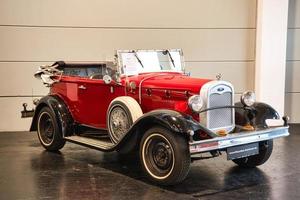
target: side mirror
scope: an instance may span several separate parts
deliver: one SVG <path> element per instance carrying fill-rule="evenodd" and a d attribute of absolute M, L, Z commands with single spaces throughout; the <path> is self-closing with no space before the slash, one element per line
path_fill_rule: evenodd
<path fill-rule="evenodd" d="M 107 75 L 104 75 L 103 78 L 105 84 L 109 84 L 113 81 L 112 80 L 111 76 Z"/>
<path fill-rule="evenodd" d="M 191 76 L 191 72 L 184 72 L 185 75 L 190 76 Z"/>

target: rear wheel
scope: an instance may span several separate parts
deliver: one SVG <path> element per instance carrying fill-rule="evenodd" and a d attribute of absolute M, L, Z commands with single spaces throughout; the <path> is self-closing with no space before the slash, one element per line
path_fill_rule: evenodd
<path fill-rule="evenodd" d="M 159 127 L 155 127 L 150 129 L 146 132 L 142 138 L 140 145 L 140 157 L 143 168 L 146 173 L 151 181 L 156 182 L 163 185 L 171 185 L 176 184 L 184 180 L 188 173 L 190 164 L 190 156 L 187 142 L 185 138 L 181 136 L 171 132 L 165 128 Z"/>
<path fill-rule="evenodd" d="M 240 166 L 241 167 L 247 168 L 251 168 L 264 164 L 270 157 L 272 153 L 273 147 L 273 140 L 267 140 L 269 141 L 264 141 L 259 143 L 259 154 L 243 158 L 233 160 L 233 162 Z"/>
<path fill-rule="evenodd" d="M 65 140 L 62 138 L 62 134 L 58 125 L 55 115 L 52 110 L 48 107 L 43 107 L 39 113 L 37 123 L 37 131 L 40 142 L 45 149 L 51 151 L 57 151 L 62 148 L 65 144 Z"/>

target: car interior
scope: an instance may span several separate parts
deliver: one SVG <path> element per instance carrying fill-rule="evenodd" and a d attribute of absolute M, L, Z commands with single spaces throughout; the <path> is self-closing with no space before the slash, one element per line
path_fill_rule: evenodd
<path fill-rule="evenodd" d="M 108 75 L 111 77 L 115 77 L 116 71 L 113 62 L 93 63 L 67 63 L 63 61 L 57 61 L 59 62 L 55 62 L 52 66 L 57 65 L 57 69 L 63 71 L 63 75 L 70 76 L 77 76 L 85 78 L 94 79 L 103 79 L 104 75 Z"/>

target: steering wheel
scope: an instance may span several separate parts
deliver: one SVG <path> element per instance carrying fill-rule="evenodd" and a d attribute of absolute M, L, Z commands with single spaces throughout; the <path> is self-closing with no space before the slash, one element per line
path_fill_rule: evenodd
<path fill-rule="evenodd" d="M 100 73 L 94 73 L 88 77 L 90 78 L 88 79 L 102 79 L 103 77 L 104 76 Z"/>

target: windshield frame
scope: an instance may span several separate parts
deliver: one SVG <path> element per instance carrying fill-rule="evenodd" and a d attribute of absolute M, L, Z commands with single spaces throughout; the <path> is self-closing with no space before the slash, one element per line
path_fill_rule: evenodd
<path fill-rule="evenodd" d="M 185 64 L 182 50 L 180 49 L 151 49 L 147 50 L 117 50 L 116 54 L 117 56 L 117 69 L 120 75 L 123 76 L 130 76 L 132 75 L 127 75 L 124 73 L 123 66 L 122 58 L 121 54 L 124 53 L 130 53 L 147 52 L 161 52 L 165 51 L 174 52 L 179 52 L 180 58 L 181 67 L 181 71 L 179 70 L 161 70 L 145 72 L 140 72 L 143 73 L 147 73 L 172 72 L 184 73 L 185 71 Z"/>

